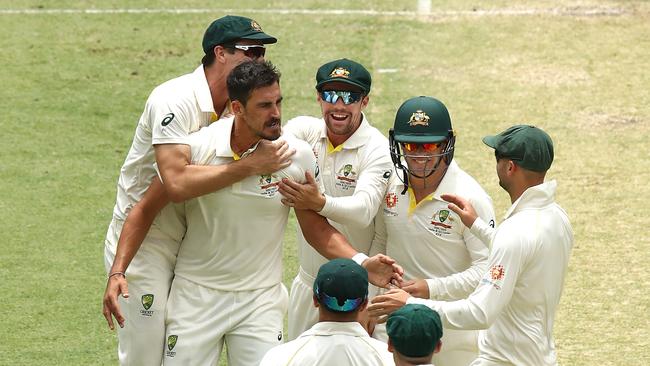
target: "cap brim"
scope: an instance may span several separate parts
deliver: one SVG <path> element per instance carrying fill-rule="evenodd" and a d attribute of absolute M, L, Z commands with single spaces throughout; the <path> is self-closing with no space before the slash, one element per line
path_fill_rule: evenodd
<path fill-rule="evenodd" d="M 484 136 L 482 140 L 484 144 L 494 149 L 496 149 L 497 144 L 499 140 L 499 136 Z"/>
<path fill-rule="evenodd" d="M 277 39 L 263 32 L 258 32 L 247 35 L 238 38 L 241 39 L 258 40 L 265 44 L 269 44 L 276 43 Z"/>
<path fill-rule="evenodd" d="M 361 90 L 366 93 L 368 92 L 365 87 L 351 80 L 341 77 L 337 77 L 335 78 L 331 78 L 324 80 L 320 82 L 316 85 L 316 89 L 320 91 L 324 85 L 328 83 L 339 82 L 344 83 L 358 87 Z"/>
<path fill-rule="evenodd" d="M 445 141 L 449 137 L 447 136 L 421 135 L 411 134 L 406 135 L 400 134 L 395 134 L 394 139 L 398 142 L 403 143 L 407 142 L 416 143 L 436 143 Z"/>

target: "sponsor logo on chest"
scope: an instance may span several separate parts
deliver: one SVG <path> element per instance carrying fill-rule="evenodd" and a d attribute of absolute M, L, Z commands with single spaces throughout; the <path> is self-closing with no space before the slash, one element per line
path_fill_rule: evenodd
<path fill-rule="evenodd" d="M 259 193 L 263 196 L 268 197 L 274 197 L 278 190 L 278 186 L 280 181 L 276 175 L 272 174 L 262 175 L 261 174 L 258 184 Z"/>
<path fill-rule="evenodd" d="M 453 217 L 451 217 L 448 209 L 440 209 L 433 214 L 430 220 L 428 228 L 429 230 L 438 236 L 449 235 L 451 234 L 452 225 Z"/>

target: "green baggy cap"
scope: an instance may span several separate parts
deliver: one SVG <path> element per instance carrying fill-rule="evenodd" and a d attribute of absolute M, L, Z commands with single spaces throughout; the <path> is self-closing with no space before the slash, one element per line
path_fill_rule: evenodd
<path fill-rule="evenodd" d="M 397 351 L 401 354 L 408 357 L 424 357 L 432 354 L 443 335 L 443 330 L 439 314 L 426 306 L 419 304 L 407 304 L 391 314 L 388 318 L 386 327 L 389 338 Z"/>
<path fill-rule="evenodd" d="M 323 65 L 317 70 L 316 77 L 317 82 L 316 87 L 318 91 L 322 90 L 323 85 L 330 82 L 340 82 L 345 83 L 359 87 L 365 94 L 369 94 L 371 87 L 371 76 L 367 69 L 362 65 L 354 61 L 343 58 L 345 59 L 334 60 Z"/>
<path fill-rule="evenodd" d="M 278 39 L 263 32 L 259 24 L 252 19 L 240 16 L 228 15 L 211 22 L 204 35 L 202 45 L 204 52 L 207 54 L 211 52 L 215 46 L 231 43 L 241 39 L 257 40 L 265 44 L 276 43 Z"/>
<path fill-rule="evenodd" d="M 553 142 L 550 136 L 542 130 L 534 126 L 526 125 L 516 125 L 509 128 L 497 135 L 489 136 L 485 136 L 482 140 L 486 145 L 494 149 L 497 156 L 507 158 L 514 161 L 518 165 L 525 169 L 538 172 L 543 172 L 548 170 L 552 163 L 554 156 Z"/>
<path fill-rule="evenodd" d="M 397 142 L 426 143 L 435 143 L 444 141 L 453 135 L 453 131 L 449 114 L 445 105 L 437 99 L 425 96 L 418 96 L 407 100 L 400 106 L 396 114 L 393 130 L 394 130 L 394 137 Z"/>
<path fill-rule="evenodd" d="M 335 312 L 350 312 L 358 308 L 361 303 L 366 300 L 368 293 L 368 274 L 365 268 L 364 268 L 351 259 L 338 258 L 330 261 L 322 265 L 319 270 L 313 285 L 313 291 L 320 304 L 324 306 L 329 310 Z"/>

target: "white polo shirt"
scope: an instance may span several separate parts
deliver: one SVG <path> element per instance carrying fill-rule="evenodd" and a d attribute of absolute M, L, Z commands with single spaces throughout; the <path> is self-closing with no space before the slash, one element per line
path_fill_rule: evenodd
<path fill-rule="evenodd" d="M 275 347 L 268 351 L 262 360 L 259 366 L 287 366 L 320 365 L 325 366 L 340 365 L 353 366 L 394 365 L 392 353 L 388 352 L 386 343 L 381 342 L 370 337 L 362 326 L 357 322 L 319 322 L 303 333 L 295 340 Z"/>
<path fill-rule="evenodd" d="M 270 287 L 282 281 L 282 240 L 290 209 L 282 204 L 278 186 L 281 179 L 286 177 L 303 183 L 307 170 L 314 176 L 316 171 L 316 160 L 310 147 L 304 142 L 290 136 L 282 136 L 296 152 L 289 167 L 269 175 L 252 176 L 218 191 L 186 201 L 185 207 L 187 224 L 187 232 L 179 251 L 176 264 L 175 275 L 209 288 L 225 291 L 245 291 Z M 203 165 L 221 165 L 230 163 L 239 158 L 231 150 L 230 140 L 233 118 L 228 118 L 192 134 L 187 140 L 192 152 L 192 164 Z"/>
<path fill-rule="evenodd" d="M 455 329 L 485 329 L 479 336 L 479 358 L 498 365 L 557 365 L 557 361 L 552 333 L 555 314 L 562 291 L 573 241 L 573 233 L 567 214 L 555 201 L 556 181 L 550 181 L 527 189 L 513 204 L 507 212 L 503 223 L 497 228 L 493 238 L 487 271 L 476 289 L 467 299 L 451 302 L 424 300 L 410 298 L 408 303 L 422 303 L 437 311 L 441 316 L 444 326 Z"/>
<path fill-rule="evenodd" d="M 427 279 L 431 299 L 450 300 L 462 299 L 468 296 L 476 287 L 487 268 L 488 249 L 485 243 L 464 226 L 458 215 L 448 209 L 448 203 L 439 197 L 444 194 L 456 194 L 469 200 L 484 221 L 494 223 L 494 212 L 491 198 L 476 181 L 459 167 L 453 159 L 437 189 L 417 204 L 411 187 L 403 195 L 404 186 L 397 176 L 393 177 L 376 219 L 376 234 L 372 249 L 380 252 L 385 248 L 385 253 L 397 261 L 405 270 L 404 279 Z"/>
<path fill-rule="evenodd" d="M 154 167 L 155 157 L 153 145 L 168 143 L 183 143 L 187 135 L 217 119 L 214 109 L 210 91 L 202 64 L 193 73 L 184 75 L 161 84 L 153 90 L 148 99 L 137 126 L 132 144 L 118 178 L 116 203 L 113 213 L 114 218 L 124 221 L 130 210 L 143 196 L 156 172 Z M 178 216 L 177 211 L 182 210 L 182 205 L 167 205 L 156 218 L 152 227 L 151 234 L 161 231 L 180 241 L 185 230 L 182 220 Z"/>
<path fill-rule="evenodd" d="M 326 199 L 326 204 L 319 214 L 329 219 L 330 223 L 344 235 L 358 252 L 368 254 L 374 233 L 374 218 L 381 203 L 392 171 L 392 163 L 387 139 L 380 131 L 370 125 L 364 115 L 359 128 L 342 144 L 334 148 L 327 137 L 327 128 L 324 119 L 305 116 L 297 117 L 287 122 L 285 130 L 300 139 L 308 142 L 317 158 L 320 169 L 320 178 Z M 315 277 L 321 265 L 328 261 L 309 245 L 298 227 L 297 235 L 299 264 L 305 273 Z"/>

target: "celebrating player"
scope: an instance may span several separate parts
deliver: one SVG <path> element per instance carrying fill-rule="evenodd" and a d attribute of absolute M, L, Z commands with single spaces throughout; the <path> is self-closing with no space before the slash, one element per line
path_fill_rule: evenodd
<path fill-rule="evenodd" d="M 474 204 L 482 219 L 494 225 L 494 213 L 491 199 L 475 180 L 460 168 L 453 158 L 456 138 L 448 111 L 444 104 L 435 98 L 420 96 L 405 101 L 397 111 L 393 128 L 389 132 L 390 150 L 397 172 L 392 179 L 376 219 L 376 233 L 372 251 L 387 253 L 398 261 L 404 268 L 406 281 L 401 287 L 414 296 L 427 299 L 454 300 L 465 298 L 474 290 L 486 269 L 488 251 L 486 244 L 464 227 L 458 216 L 449 210 L 445 201 L 440 198 L 444 194 L 459 194 L 465 196 Z M 477 331 L 445 330 L 443 350 L 434 356 L 434 363 L 440 366 L 455 365 L 461 366 L 470 364 L 477 356 Z M 385 339 L 384 326 L 377 326 L 374 337 Z"/>
<path fill-rule="evenodd" d="M 226 77 L 235 66 L 246 60 L 264 60 L 264 44 L 277 42 L 275 38 L 263 32 L 258 23 L 251 19 L 237 16 L 226 16 L 213 21 L 204 34 L 202 47 L 205 53 L 201 64 L 194 72 L 163 83 L 150 94 L 137 127 L 131 148 L 121 170 L 117 188 L 117 198 L 112 220 L 106 237 L 104 258 L 109 277 L 104 300 L 104 315 L 113 330 L 113 314 L 119 324 L 118 335 L 119 344 L 118 355 L 121 364 L 136 365 L 160 365 L 162 361 L 161 349 L 164 343 L 164 313 L 179 245 L 185 230 L 182 205 L 166 205 L 167 199 L 148 201 L 156 203 L 149 206 L 138 205 L 156 174 L 154 167 L 154 146 L 158 167 L 167 184 L 159 191 L 178 201 L 219 189 L 250 175 L 267 173 L 287 166 L 291 151 L 284 143 L 274 144 L 264 142 L 248 159 L 219 167 L 189 165 L 189 149 L 184 143 L 188 134 L 218 119 L 228 113 L 228 96 L 226 88 Z M 118 238 L 144 244 L 129 266 L 137 248 L 130 251 L 119 250 Z M 119 300 L 124 316 L 120 311 L 117 298 L 121 293 L 125 296 Z M 130 287 L 127 291 L 125 278 L 128 274 Z M 160 182 L 153 182 L 161 188 Z"/>
<path fill-rule="evenodd" d="M 304 184 L 285 179 L 280 186 L 280 192 L 285 196 L 284 203 L 295 208 L 312 210 L 329 219 L 330 223 L 344 234 L 358 252 L 368 254 L 374 233 L 374 217 L 381 203 L 392 169 L 387 140 L 380 131 L 370 125 L 363 112 L 368 104 L 371 85 L 371 75 L 360 63 L 346 59 L 338 59 L 322 65 L 316 73 L 316 84 L 317 98 L 322 111 L 322 118 L 303 116 L 290 120 L 285 127 L 286 131 L 309 143 L 318 159 L 323 195 L 312 177 Z M 328 261 L 308 244 L 302 232 L 297 231 L 299 271 L 291 286 L 288 328 L 289 339 L 293 339 L 318 321 L 318 311 L 312 304 L 312 285 L 318 269 Z"/>
<path fill-rule="evenodd" d="M 471 203 L 457 195 L 445 195 L 441 198 L 452 202 L 448 205 L 474 233 L 491 243 L 488 268 L 476 290 L 466 299 L 450 302 L 415 299 L 402 290 L 391 290 L 386 295 L 375 298 L 369 312 L 376 315 L 388 313 L 406 303 L 422 303 L 439 312 L 445 327 L 456 329 L 487 329 L 479 334 L 479 356 L 471 365 L 558 365 L 552 334 L 555 313 L 560 299 L 573 241 L 572 229 L 566 213 L 554 201 L 556 181 L 545 182 L 545 176 L 553 160 L 553 144 L 550 136 L 538 128 L 526 125 L 516 125 L 495 136 L 484 137 L 482 142 L 494 149 L 497 162 L 496 168 L 500 186 L 509 194 L 512 204 L 503 223 L 495 230 L 478 217 Z"/>

